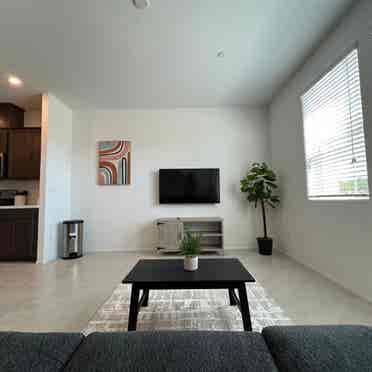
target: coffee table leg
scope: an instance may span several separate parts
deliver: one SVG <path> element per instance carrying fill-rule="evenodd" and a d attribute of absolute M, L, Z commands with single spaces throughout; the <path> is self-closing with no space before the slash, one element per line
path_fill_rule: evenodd
<path fill-rule="evenodd" d="M 228 290 L 229 294 L 230 304 L 232 306 L 237 305 L 237 303 L 234 296 L 234 290 L 233 288 L 229 288 Z"/>
<path fill-rule="evenodd" d="M 244 283 L 240 285 L 239 285 L 238 289 L 240 302 L 240 305 L 242 317 L 244 329 L 246 331 L 252 331 L 252 327 L 249 308 L 248 301 L 245 284 Z"/>
<path fill-rule="evenodd" d="M 149 296 L 149 289 L 144 289 L 143 292 L 144 299 L 142 305 L 143 307 L 147 307 L 148 306 Z"/>
<path fill-rule="evenodd" d="M 128 331 L 135 331 L 136 329 L 137 320 L 139 308 L 139 288 L 134 284 L 132 284 L 131 295 L 128 325 Z"/>

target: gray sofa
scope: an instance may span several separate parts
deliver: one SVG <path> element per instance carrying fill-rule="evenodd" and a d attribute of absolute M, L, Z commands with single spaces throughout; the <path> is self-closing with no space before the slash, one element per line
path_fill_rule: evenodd
<path fill-rule="evenodd" d="M 99 371 L 110 372 L 122 371 L 161 372 L 174 371 L 178 372 L 191 371 L 213 372 L 224 371 L 267 372 L 272 371 L 321 372 L 319 371 L 358 372 L 372 371 L 372 329 L 364 326 L 290 326 L 286 327 L 266 327 L 262 333 L 244 332 L 176 331 L 114 333 L 95 333 L 86 337 L 80 334 L 58 333 L 28 333 L 6 332 L 0 333 L 0 371 L 13 372 L 39 371 L 46 372 L 52 371 L 87 372 Z"/>

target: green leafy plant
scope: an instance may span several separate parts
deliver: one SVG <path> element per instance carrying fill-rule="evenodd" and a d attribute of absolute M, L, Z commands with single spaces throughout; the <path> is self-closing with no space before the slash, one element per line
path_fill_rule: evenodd
<path fill-rule="evenodd" d="M 253 163 L 246 176 L 240 182 L 240 188 L 241 192 L 245 193 L 249 202 L 253 202 L 256 208 L 259 202 L 262 208 L 262 212 L 264 231 L 264 238 L 267 238 L 266 212 L 265 208 L 266 204 L 274 208 L 279 204 L 280 200 L 279 196 L 274 194 L 277 188 L 278 188 L 276 175 L 272 169 L 264 162 L 262 163 Z"/>
<path fill-rule="evenodd" d="M 196 256 L 200 254 L 200 248 L 201 236 L 197 234 L 193 234 L 189 232 L 186 232 L 184 237 L 180 244 L 180 254 L 184 255 L 185 256 Z"/>

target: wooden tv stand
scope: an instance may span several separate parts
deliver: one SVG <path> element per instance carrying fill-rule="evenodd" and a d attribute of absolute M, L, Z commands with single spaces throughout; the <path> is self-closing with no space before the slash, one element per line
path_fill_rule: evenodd
<path fill-rule="evenodd" d="M 201 247 L 202 253 L 206 253 L 213 252 L 223 254 L 224 252 L 223 219 L 219 217 L 198 217 L 192 218 L 180 217 L 178 218 L 163 218 L 156 221 L 158 231 L 159 239 L 157 250 L 164 253 L 175 253 L 179 252 L 179 246 L 186 232 L 196 233 L 201 235 Z"/>

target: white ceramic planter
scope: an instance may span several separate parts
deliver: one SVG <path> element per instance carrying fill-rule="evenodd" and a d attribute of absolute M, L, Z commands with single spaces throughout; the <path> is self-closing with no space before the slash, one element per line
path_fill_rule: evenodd
<path fill-rule="evenodd" d="M 185 256 L 184 259 L 184 270 L 189 271 L 194 271 L 198 269 L 198 256 Z"/>

